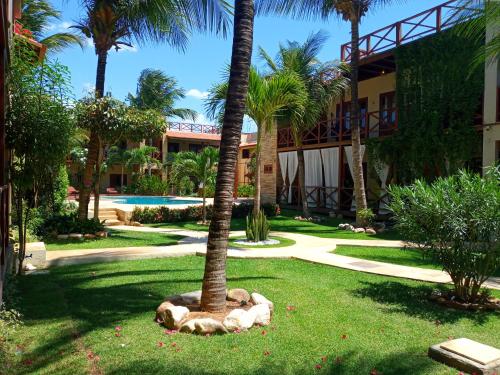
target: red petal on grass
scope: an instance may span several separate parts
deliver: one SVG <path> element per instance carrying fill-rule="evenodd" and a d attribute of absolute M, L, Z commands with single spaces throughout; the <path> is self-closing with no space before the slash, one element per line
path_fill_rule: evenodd
<path fill-rule="evenodd" d="M 348 337 L 348 335 L 344 334 L 341 336 L 341 339 L 347 339 Z"/>
<path fill-rule="evenodd" d="M 115 332 L 115 337 L 121 337 L 121 334 L 117 332 L 116 334 Z"/>
<path fill-rule="evenodd" d="M 163 347 L 164 345 L 164 343 L 160 341 L 160 342 L 157 343 L 158 348 L 159 347 Z"/>
<path fill-rule="evenodd" d="M 318 364 L 317 365 L 316 363 L 315 368 L 319 370 L 322 368 L 322 365 Z"/>
<path fill-rule="evenodd" d="M 31 366 L 33 364 L 33 360 L 29 359 L 26 360 L 25 361 L 24 359 L 23 364 L 27 366 Z"/>
<path fill-rule="evenodd" d="M 272 353 L 268 351 L 264 351 L 263 355 L 266 356 L 268 356 Z"/>
<path fill-rule="evenodd" d="M 288 305 L 287 307 L 286 305 L 286 310 L 291 311 L 295 311 L 296 309 L 296 307 L 292 305 Z"/>
<path fill-rule="evenodd" d="M 174 341 L 171 345 L 172 347 L 176 347 L 177 345 L 176 341 L 175 343 Z"/>
<path fill-rule="evenodd" d="M 267 331 L 265 330 L 264 330 L 260 333 L 263 335 L 267 335 Z"/>
<path fill-rule="evenodd" d="M 120 326 L 116 326 L 115 329 L 115 331 L 121 331 L 122 329 L 122 327 Z"/>
<path fill-rule="evenodd" d="M 94 357 L 94 353 L 92 352 L 88 352 L 87 354 L 87 358 L 89 359 L 93 359 Z"/>
<path fill-rule="evenodd" d="M 327 356 L 324 356 L 321 358 L 322 362 L 327 362 L 328 359 Z"/>
<path fill-rule="evenodd" d="M 370 371 L 370 375 L 378 375 L 379 374 L 377 370 L 375 369 L 373 369 Z"/>
<path fill-rule="evenodd" d="M 167 335 L 172 335 L 177 333 L 179 331 L 175 330 L 172 330 L 168 329 L 163 332 Z"/>

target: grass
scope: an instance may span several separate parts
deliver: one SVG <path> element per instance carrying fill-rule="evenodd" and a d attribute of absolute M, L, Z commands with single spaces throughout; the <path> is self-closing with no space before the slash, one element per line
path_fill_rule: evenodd
<path fill-rule="evenodd" d="M 236 240 L 246 240 L 246 236 L 240 236 L 238 237 L 234 237 L 229 239 L 229 243 L 230 247 L 250 249 L 269 248 L 279 248 L 291 246 L 297 244 L 294 240 L 282 237 L 276 236 L 269 236 L 269 239 L 273 239 L 281 242 L 279 244 L 271 245 L 263 245 L 247 246 L 237 243 Z"/>
<path fill-rule="evenodd" d="M 428 256 L 424 257 L 422 251 L 418 249 L 410 248 L 372 247 L 340 245 L 339 244 L 333 253 L 357 258 L 401 265 L 415 267 L 430 269 L 442 270 L 442 267 L 435 261 Z M 493 275 L 500 278 L 500 268 Z"/>
<path fill-rule="evenodd" d="M 152 233 L 136 231 L 130 231 L 116 230 L 110 229 L 108 238 L 82 239 L 68 239 L 64 240 L 56 239 L 46 239 L 45 242 L 47 250 L 66 250 L 89 249 L 115 248 L 126 247 L 159 246 L 165 246 L 174 245 L 178 243 L 182 236 L 163 233 Z"/>
<path fill-rule="evenodd" d="M 269 218 L 272 231 L 290 232 L 326 238 L 361 239 L 372 239 L 399 240 L 400 238 L 397 232 L 393 230 L 374 235 L 370 235 L 363 233 L 354 233 L 349 231 L 339 230 L 338 225 L 347 221 L 345 219 L 331 218 L 326 216 L 322 216 L 323 221 L 319 223 L 295 220 L 294 217 L 300 214 L 300 212 L 291 210 L 282 210 L 282 215 Z M 208 231 L 208 226 L 199 225 L 195 222 L 184 222 L 180 223 L 150 224 L 148 226 L 160 228 L 176 228 L 201 231 Z M 244 218 L 231 220 L 231 230 L 245 230 L 246 226 L 245 219 Z"/>
<path fill-rule="evenodd" d="M 32 374 L 67 374 L 70 368 L 72 374 L 152 374 L 156 373 L 205 375 L 210 374 L 368 374 L 373 370 L 385 375 L 457 374 L 457 371 L 429 359 L 426 354 L 429 345 L 444 341 L 451 337 L 467 337 L 489 345 L 498 346 L 499 319 L 497 315 L 483 312 L 473 313 L 443 308 L 426 299 L 436 285 L 373 275 L 292 260 L 228 260 L 228 287 L 241 287 L 258 291 L 276 303 L 271 327 L 253 329 L 246 333 L 209 337 L 182 334 L 164 335 L 164 329 L 153 322 L 154 310 L 166 295 L 200 289 L 205 259 L 195 256 L 70 266 L 52 269 L 49 274 L 20 277 L 19 292 L 23 298 L 18 308 L 24 316 L 25 324 L 18 333 L 17 343 L 24 353 L 17 356 L 17 373 Z M 116 336 L 115 326 L 121 326 L 120 337 Z"/>

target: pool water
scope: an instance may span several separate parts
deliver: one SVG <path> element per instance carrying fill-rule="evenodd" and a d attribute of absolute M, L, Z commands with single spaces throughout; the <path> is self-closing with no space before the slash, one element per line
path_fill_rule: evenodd
<path fill-rule="evenodd" d="M 118 204 L 143 205 L 180 205 L 199 204 L 203 202 L 201 200 L 191 199 L 178 199 L 173 197 L 161 196 L 101 196 L 101 199 L 112 202 Z"/>

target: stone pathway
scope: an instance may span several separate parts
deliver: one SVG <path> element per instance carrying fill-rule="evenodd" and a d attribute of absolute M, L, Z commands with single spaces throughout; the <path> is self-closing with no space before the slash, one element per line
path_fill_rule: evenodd
<path fill-rule="evenodd" d="M 404 247 L 405 243 L 401 241 L 377 240 L 360 240 L 325 238 L 286 232 L 271 232 L 274 235 L 294 240 L 297 244 L 282 248 L 242 249 L 229 248 L 227 256 L 231 258 L 258 259 L 298 259 L 314 263 L 328 265 L 351 270 L 401 278 L 439 283 L 448 283 L 452 281 L 444 271 L 404 266 L 339 255 L 331 253 L 339 245 L 369 246 L 380 247 Z M 137 247 L 106 249 L 47 251 L 47 265 L 52 266 L 109 261 L 169 257 L 191 255 L 206 255 L 207 232 L 194 231 L 170 228 L 116 226 L 112 228 L 123 230 L 177 234 L 184 237 L 177 245 L 158 247 Z M 500 277 L 492 277 L 485 283 L 487 287 L 500 290 Z M 233 231 L 230 236 L 243 236 L 245 231 Z"/>

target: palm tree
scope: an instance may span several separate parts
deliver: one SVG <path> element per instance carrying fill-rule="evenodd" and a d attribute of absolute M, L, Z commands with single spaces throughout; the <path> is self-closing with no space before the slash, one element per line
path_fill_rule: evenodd
<path fill-rule="evenodd" d="M 189 119 L 196 120 L 197 113 L 191 109 L 183 108 L 175 108 L 175 101 L 185 98 L 185 91 L 181 88 L 179 88 L 177 80 L 173 77 L 166 75 L 163 71 L 155 69 L 144 69 L 140 75 L 135 96 L 131 94 L 127 95 L 131 106 L 140 109 L 152 109 L 160 111 L 167 118 L 177 117 L 183 119 Z"/>
<path fill-rule="evenodd" d="M 118 49 L 129 46 L 134 42 L 141 43 L 148 41 L 159 42 L 166 42 L 175 48 L 182 50 L 186 49 L 189 33 L 193 30 L 209 30 L 219 32 L 225 35 L 228 24 L 228 11 L 229 5 L 226 0 L 152 0 L 148 1 L 136 0 L 81 0 L 86 12 L 85 16 L 75 27 L 85 36 L 92 39 L 97 57 L 97 65 L 95 91 L 96 96 L 101 98 L 104 93 L 106 67 L 109 50 L 113 48 Z M 90 136 L 88 156 L 83 178 L 83 187 L 80 194 L 79 217 L 83 219 L 87 217 L 93 172 L 100 158 L 102 143 L 97 133 L 92 132 Z"/>
<path fill-rule="evenodd" d="M 110 165 L 119 165 L 121 169 L 120 172 L 120 189 L 123 193 L 124 183 L 124 179 L 125 169 L 128 169 L 128 163 L 131 158 L 131 153 L 129 150 L 125 150 L 121 148 L 116 146 L 112 146 L 108 152 L 108 156 L 106 162 Z"/>
<path fill-rule="evenodd" d="M 235 174 L 244 115 L 246 107 L 246 102 L 252 53 L 254 14 L 254 0 L 235 0 L 234 27 L 231 63 L 225 109 L 221 134 L 220 153 L 214 201 L 213 213 L 209 229 L 206 258 L 202 289 L 201 308 L 206 311 L 213 312 L 223 311 L 226 307 L 226 267 L 227 249 L 232 209 Z"/>
<path fill-rule="evenodd" d="M 58 52 L 67 47 L 74 45 L 78 45 L 83 48 L 85 43 L 81 36 L 68 32 L 61 32 L 46 36 L 46 32 L 50 30 L 50 26 L 53 20 L 61 20 L 61 12 L 55 9 L 49 1 L 45 0 L 24 0 L 20 22 L 23 27 L 31 32 L 35 40 L 46 46 L 49 51 Z"/>
<path fill-rule="evenodd" d="M 152 156 L 159 150 L 155 147 L 149 146 L 143 146 L 136 148 L 134 148 L 128 151 L 128 156 L 127 160 L 125 164 L 126 168 L 130 169 L 135 166 L 139 166 L 139 175 L 144 175 L 144 166 L 146 166 L 149 175 L 151 175 L 151 170 L 153 166 L 161 167 L 161 163 L 162 162 Z"/>
<path fill-rule="evenodd" d="M 364 180 L 361 153 L 359 108 L 358 86 L 359 66 L 360 55 L 359 50 L 359 24 L 368 11 L 380 6 L 387 5 L 398 0 L 278 0 L 271 2 L 262 2 L 258 10 L 264 13 L 274 12 L 285 14 L 291 14 L 295 17 L 300 18 L 321 18 L 325 20 L 329 19 L 331 15 L 339 16 L 345 21 L 349 21 L 351 28 L 351 57 L 350 61 L 351 99 L 351 112 L 352 116 L 350 120 L 351 126 L 352 152 L 353 164 L 354 195 L 356 202 L 356 222 L 361 225 L 365 225 L 360 213 L 367 208 L 366 194 L 364 184 Z"/>
<path fill-rule="evenodd" d="M 202 219 L 203 223 L 207 222 L 206 215 L 206 186 L 215 181 L 217 170 L 217 165 L 219 161 L 219 149 L 212 147 L 205 147 L 200 153 L 190 152 L 181 152 L 176 154 L 172 167 L 172 179 L 179 180 L 184 177 L 187 176 L 193 177 L 201 188 L 202 198 L 203 198 Z"/>
<path fill-rule="evenodd" d="M 255 123 L 257 127 L 257 145 L 255 150 L 256 166 L 254 179 L 255 186 L 253 214 L 256 218 L 260 210 L 261 203 L 261 159 L 262 137 L 266 135 L 276 123 L 276 120 L 281 111 L 288 107 L 298 112 L 303 110 L 303 95 L 305 88 L 299 76 L 293 72 L 289 71 L 277 72 L 267 77 L 260 75 L 255 68 L 250 68 L 249 85 L 245 112 Z M 208 115 L 212 118 L 221 118 L 223 113 L 228 89 L 228 85 L 227 81 L 216 85 L 210 89 L 206 104 Z"/>
<path fill-rule="evenodd" d="M 292 105 L 292 110 L 285 112 L 285 120 L 289 122 L 294 143 L 297 149 L 299 186 L 302 199 L 303 214 L 305 218 L 310 216 L 305 183 L 305 165 L 302 138 L 303 133 L 316 125 L 334 99 L 340 97 L 349 84 L 343 73 L 347 70 L 342 66 L 336 66 L 333 62 L 321 63 L 317 57 L 327 38 L 326 33 L 320 32 L 311 35 L 302 45 L 296 42 L 289 42 L 285 45 L 280 46 L 276 59 L 274 61 L 261 47 L 260 54 L 267 63 L 268 67 L 274 74 L 282 72 L 294 72 L 300 79 L 304 88 L 302 95 L 305 103 L 301 106 Z"/>

